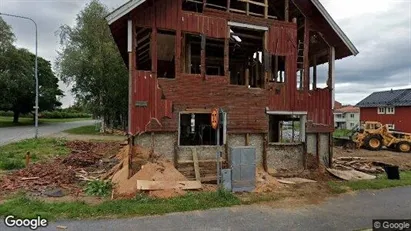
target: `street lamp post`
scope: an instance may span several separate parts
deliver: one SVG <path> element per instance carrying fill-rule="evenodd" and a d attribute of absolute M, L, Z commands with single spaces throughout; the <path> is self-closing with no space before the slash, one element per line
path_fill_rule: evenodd
<path fill-rule="evenodd" d="M 0 16 L 1 15 L 18 18 L 29 20 L 34 23 L 35 27 L 35 89 L 36 93 L 35 98 L 35 137 L 37 140 L 38 136 L 38 116 L 39 104 L 38 106 L 39 100 L 39 91 L 38 72 L 38 63 L 37 59 L 38 55 L 38 33 L 37 26 L 36 22 L 32 19 L 28 17 L 16 15 L 9 14 L 3 13 L 0 12 Z"/>

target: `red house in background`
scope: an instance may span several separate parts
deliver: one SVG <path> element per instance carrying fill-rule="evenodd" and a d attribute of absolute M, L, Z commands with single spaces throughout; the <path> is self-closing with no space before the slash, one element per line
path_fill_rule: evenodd
<path fill-rule="evenodd" d="M 360 121 L 378 121 L 384 124 L 388 124 L 393 129 L 406 132 L 411 132 L 411 89 L 404 89 L 400 90 L 394 90 L 378 92 L 375 92 L 357 104 L 358 107 L 360 107 Z"/>

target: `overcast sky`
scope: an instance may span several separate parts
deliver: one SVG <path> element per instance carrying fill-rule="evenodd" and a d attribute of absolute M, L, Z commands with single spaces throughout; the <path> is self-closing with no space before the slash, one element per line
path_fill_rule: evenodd
<path fill-rule="evenodd" d="M 320 0 L 331 15 L 351 40 L 360 52 L 358 56 L 336 61 L 336 99 L 344 104 L 355 104 L 373 91 L 406 88 L 411 88 L 411 0 Z M 56 52 L 59 48 L 58 39 L 54 34 L 62 24 L 74 25 L 76 15 L 85 5 L 89 1 L 83 0 L 0 0 L 0 12 L 28 16 L 37 21 L 39 28 L 39 55 L 49 60 L 53 63 L 56 57 Z M 34 52 L 34 30 L 31 22 L 5 17 L 4 20 L 12 26 L 17 39 L 16 46 L 26 48 Z M 66 97 L 62 100 L 65 107 L 72 104 L 74 100 L 69 91 L 69 87 L 61 83 L 60 87 L 65 90 Z M 111 10 L 123 4 L 127 0 L 102 0 Z"/>

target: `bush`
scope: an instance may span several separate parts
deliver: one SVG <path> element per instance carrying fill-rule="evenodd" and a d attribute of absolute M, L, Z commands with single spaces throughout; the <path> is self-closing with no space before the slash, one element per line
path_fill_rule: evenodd
<path fill-rule="evenodd" d="M 88 182 L 85 188 L 85 192 L 87 195 L 94 196 L 99 196 L 104 197 L 110 195 L 111 191 L 113 187 L 112 183 L 110 181 L 94 180 L 95 181 Z"/>

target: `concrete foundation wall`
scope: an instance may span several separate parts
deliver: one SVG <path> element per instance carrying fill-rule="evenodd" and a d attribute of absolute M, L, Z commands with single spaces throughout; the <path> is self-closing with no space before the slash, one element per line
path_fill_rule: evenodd
<path fill-rule="evenodd" d="M 329 166 L 329 157 L 330 153 L 329 144 L 329 134 L 327 133 L 323 133 L 319 134 L 319 149 L 318 151 L 320 162 L 326 166 Z M 317 151 L 317 134 L 311 133 L 307 135 L 307 153 L 313 155 L 316 159 Z"/>
<path fill-rule="evenodd" d="M 303 144 L 295 145 L 277 145 L 269 144 L 267 148 L 267 167 L 272 169 L 279 170 L 285 169 L 290 171 L 303 169 L 304 165 L 304 151 Z"/>
<path fill-rule="evenodd" d="M 256 162 L 257 166 L 262 166 L 263 149 L 264 135 L 262 134 L 250 134 L 249 137 L 249 146 L 255 147 L 256 149 Z M 228 134 L 227 138 L 228 152 L 230 151 L 230 147 L 237 147 L 246 146 L 246 135 L 244 134 Z M 228 153 L 228 155 L 227 160 L 230 161 L 230 153 Z"/>
<path fill-rule="evenodd" d="M 154 133 L 154 153 L 159 154 L 166 158 L 166 159 L 173 160 L 174 156 L 174 149 L 177 139 L 177 133 L 169 132 L 165 133 Z M 153 141 L 151 133 L 147 133 L 136 137 L 135 142 L 135 144 L 139 145 L 147 149 L 151 149 L 152 147 L 152 141 Z"/>

